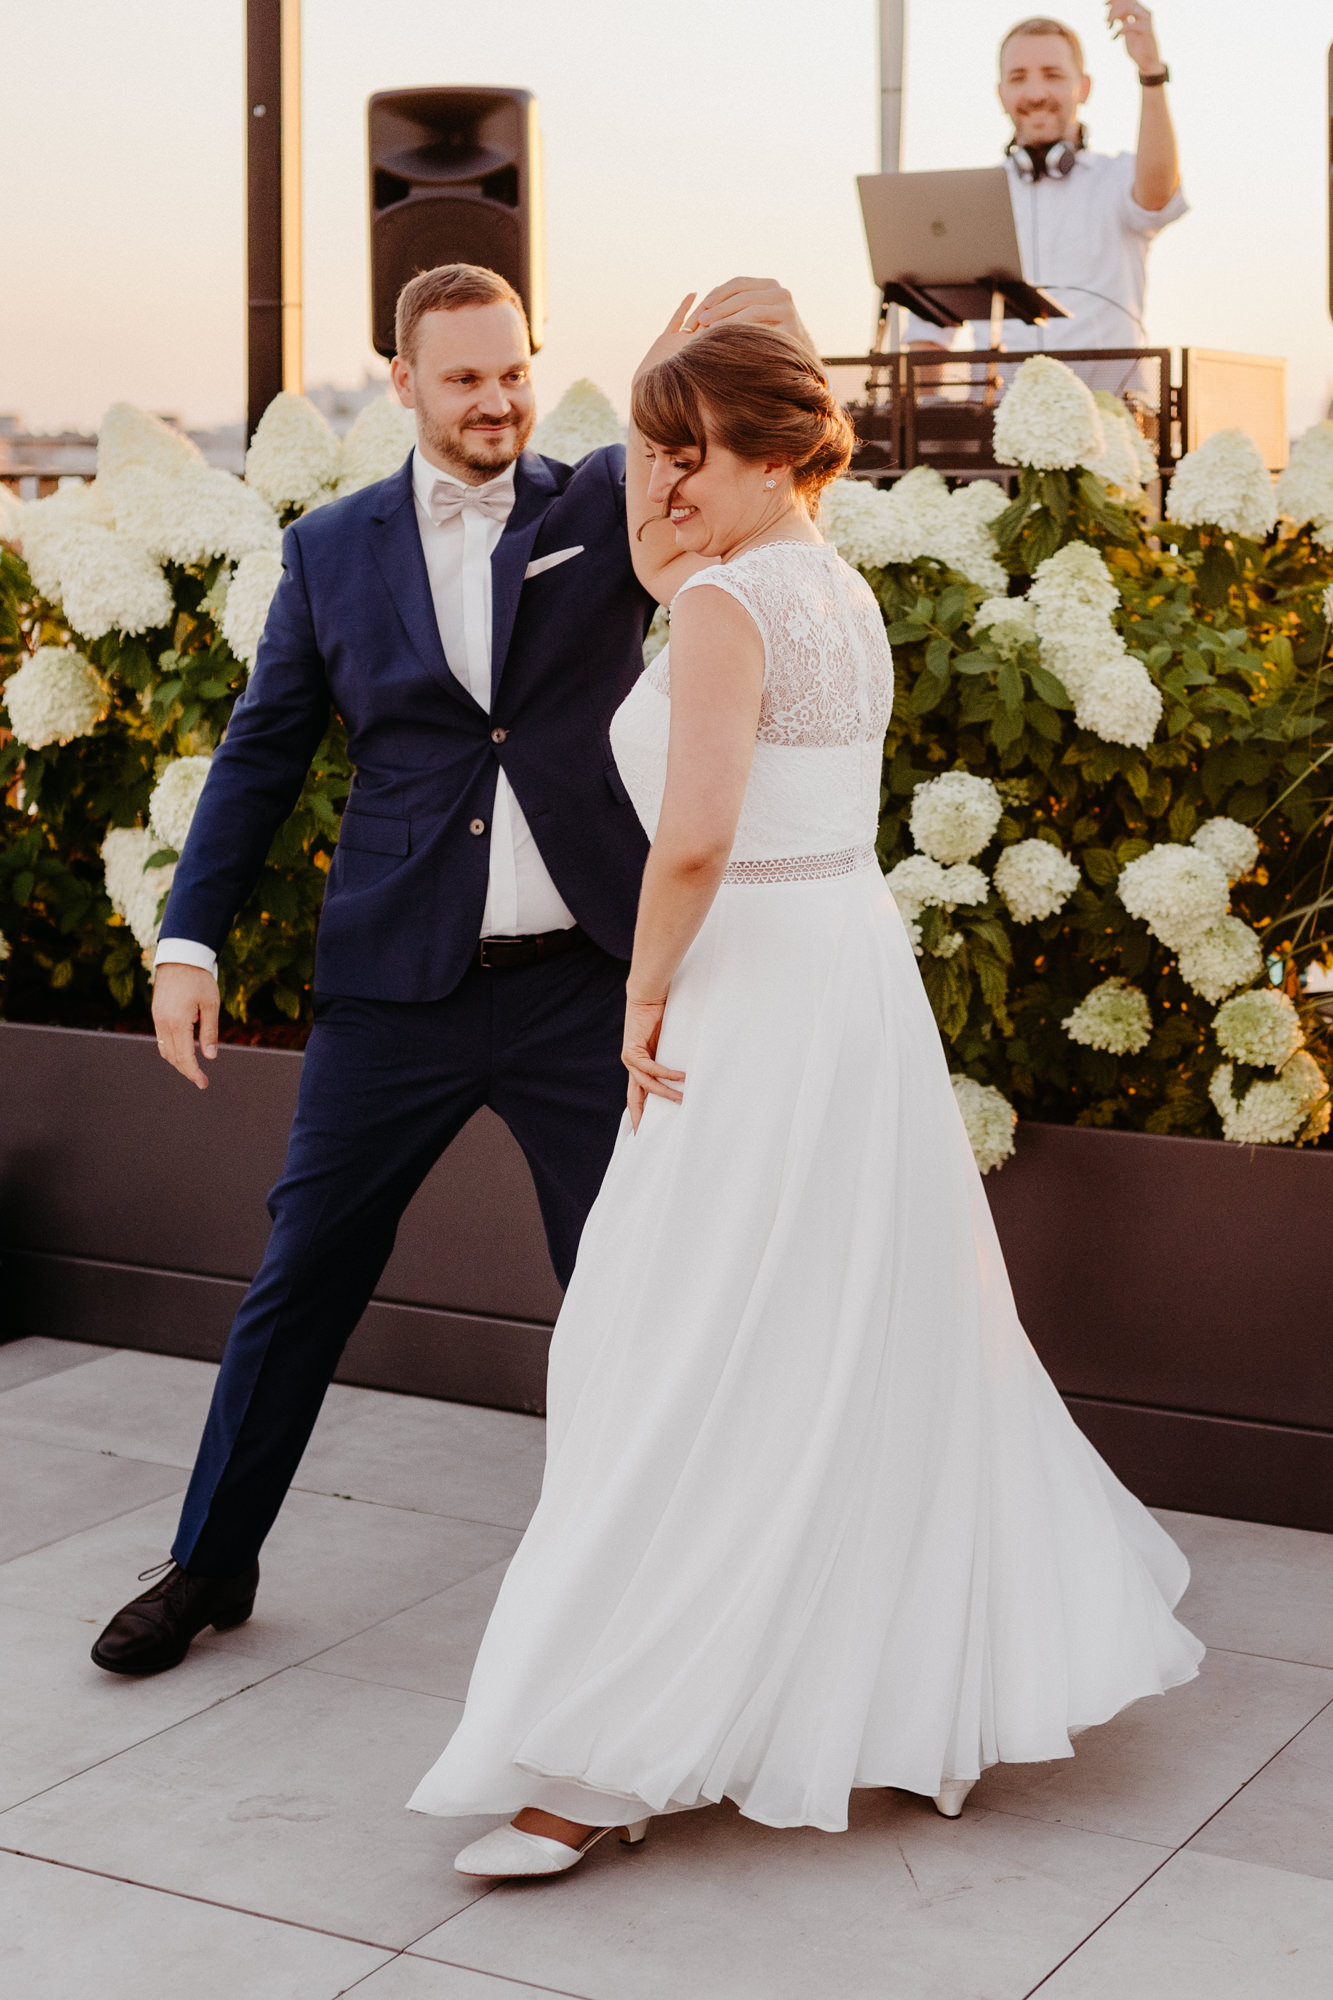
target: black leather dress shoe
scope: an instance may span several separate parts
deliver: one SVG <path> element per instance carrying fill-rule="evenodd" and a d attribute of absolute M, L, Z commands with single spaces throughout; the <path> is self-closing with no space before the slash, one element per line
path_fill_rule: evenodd
<path fill-rule="evenodd" d="M 129 1675 L 152 1675 L 179 1665 L 193 1640 L 207 1625 L 224 1632 L 245 1622 L 251 1616 L 260 1575 L 257 1560 L 244 1573 L 228 1578 L 194 1577 L 171 1561 L 161 1579 L 121 1609 L 102 1632 L 92 1648 L 91 1659 L 107 1671 Z"/>

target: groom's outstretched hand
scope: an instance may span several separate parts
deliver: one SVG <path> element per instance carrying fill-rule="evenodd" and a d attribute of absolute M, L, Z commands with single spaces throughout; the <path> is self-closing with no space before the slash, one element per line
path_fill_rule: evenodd
<path fill-rule="evenodd" d="M 158 967 L 154 980 L 152 1010 L 158 1049 L 163 1058 L 200 1089 L 207 1089 L 209 1080 L 197 1061 L 195 1037 L 196 1022 L 198 1027 L 198 1047 L 208 1061 L 218 1054 L 219 988 L 213 975 L 195 966 L 171 962 Z"/>
<path fill-rule="evenodd" d="M 774 279 L 736 277 L 712 289 L 686 313 L 683 330 L 688 333 L 728 322 L 774 326 L 793 336 L 818 360 L 818 354 L 813 341 L 798 314 L 791 293 Z"/>

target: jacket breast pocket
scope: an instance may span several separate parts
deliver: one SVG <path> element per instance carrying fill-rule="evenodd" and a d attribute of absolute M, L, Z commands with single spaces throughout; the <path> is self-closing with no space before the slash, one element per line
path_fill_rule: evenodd
<path fill-rule="evenodd" d="M 410 823 L 407 819 L 383 817 L 346 809 L 342 816 L 339 835 L 339 845 L 349 849 L 402 857 L 410 852 Z"/>

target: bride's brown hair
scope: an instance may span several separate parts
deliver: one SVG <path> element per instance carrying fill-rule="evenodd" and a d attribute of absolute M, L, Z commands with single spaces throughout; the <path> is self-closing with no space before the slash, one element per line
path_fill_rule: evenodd
<path fill-rule="evenodd" d="M 679 351 L 663 359 L 636 382 L 631 395 L 634 425 L 649 444 L 666 452 L 697 448 L 702 464 L 710 440 L 746 460 L 789 459 L 796 496 L 813 516 L 823 488 L 847 469 L 854 445 L 854 431 L 817 363 L 796 339 L 773 327 L 722 324 L 698 334 Z"/>

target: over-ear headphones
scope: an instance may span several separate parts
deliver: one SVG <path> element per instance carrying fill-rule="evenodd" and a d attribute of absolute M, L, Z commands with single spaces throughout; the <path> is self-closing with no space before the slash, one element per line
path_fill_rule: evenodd
<path fill-rule="evenodd" d="M 1064 138 L 1045 148 L 1044 155 L 1034 158 L 1033 153 L 1012 139 L 1006 150 L 1007 156 L 1012 158 L 1023 181 L 1030 184 L 1044 178 L 1063 180 L 1074 170 L 1078 152 L 1086 147 L 1088 136 L 1080 123 L 1074 144 Z"/>

